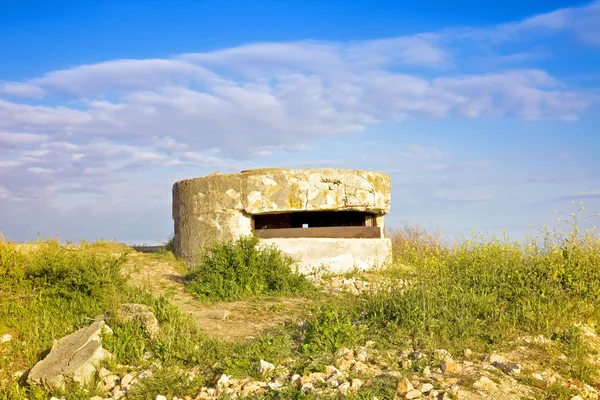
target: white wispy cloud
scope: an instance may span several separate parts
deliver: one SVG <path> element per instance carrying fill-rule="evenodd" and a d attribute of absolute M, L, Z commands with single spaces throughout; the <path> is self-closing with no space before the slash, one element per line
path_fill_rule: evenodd
<path fill-rule="evenodd" d="M 153 169 L 176 171 L 190 167 L 199 172 L 214 169 L 230 171 L 260 163 L 260 159 L 283 153 L 308 151 L 315 140 L 364 130 L 368 126 L 382 122 L 419 119 L 511 117 L 526 120 L 575 120 L 598 101 L 598 95 L 570 85 L 568 81 L 539 68 L 519 65 L 533 54 L 551 55 L 549 47 L 522 48 L 524 39 L 530 36 L 568 34 L 591 46 L 599 44 L 600 1 L 583 7 L 563 9 L 515 22 L 484 28 L 458 28 L 383 39 L 347 42 L 301 41 L 282 43 L 256 43 L 209 52 L 181 54 L 166 58 L 113 60 L 54 71 L 19 81 L 0 81 L 0 176 L 2 201 L 22 201 L 53 198 L 64 193 L 104 193 L 109 197 L 136 174 Z M 443 158 L 442 149 L 418 146 L 389 150 L 389 163 L 418 159 Z M 497 59 L 484 70 L 475 72 L 464 66 L 475 57 Z M 486 194 L 442 193 L 438 197 L 454 201 L 486 198 Z M 437 164 L 427 167 L 432 171 L 484 167 L 480 164 Z M 503 50 L 510 41 L 520 44 L 518 49 Z"/>
<path fill-rule="evenodd" d="M 455 189 L 451 190 L 440 190 L 435 193 L 435 197 L 438 199 L 445 200 L 453 202 L 471 202 L 486 201 L 491 200 L 494 198 L 491 193 L 483 190 L 473 189 Z"/>
<path fill-rule="evenodd" d="M 488 161 L 472 161 L 468 162 L 460 162 L 449 164 L 433 164 L 425 166 L 425 170 L 433 172 L 441 172 L 454 171 L 468 169 L 480 169 L 488 167 L 491 163 Z"/>

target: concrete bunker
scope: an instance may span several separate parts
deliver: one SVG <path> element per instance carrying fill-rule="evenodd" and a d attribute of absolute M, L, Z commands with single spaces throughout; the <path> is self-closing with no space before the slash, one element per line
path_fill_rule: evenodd
<path fill-rule="evenodd" d="M 384 234 L 384 217 L 390 210 L 390 176 L 379 172 L 343 169 L 289 169 L 269 168 L 243 171 L 237 174 L 214 174 L 203 177 L 183 180 L 173 184 L 173 214 L 175 234 L 173 243 L 175 254 L 191 264 L 196 260 L 203 246 L 214 240 L 232 240 L 242 235 L 255 234 L 263 244 L 274 244 L 284 252 L 297 259 L 301 272 L 308 273 L 315 269 L 325 268 L 333 272 L 342 272 L 355 268 L 366 269 L 381 265 L 391 255 L 391 242 Z"/>

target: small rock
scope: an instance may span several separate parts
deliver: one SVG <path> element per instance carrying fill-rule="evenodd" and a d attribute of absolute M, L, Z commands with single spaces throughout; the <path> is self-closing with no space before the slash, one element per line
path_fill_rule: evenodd
<path fill-rule="evenodd" d="M 499 363 L 503 363 L 508 361 L 505 357 L 497 354 L 491 354 L 487 357 L 486 357 L 491 364 Z"/>
<path fill-rule="evenodd" d="M 452 361 L 453 359 L 451 355 L 447 350 L 443 349 L 440 349 L 435 351 L 435 359 L 441 362 Z"/>
<path fill-rule="evenodd" d="M 463 364 L 466 366 L 472 366 L 474 363 L 471 361 L 466 360 L 462 362 L 464 363 Z"/>
<path fill-rule="evenodd" d="M 254 383 L 250 383 L 250 384 L 244 386 L 242 390 L 243 393 L 255 393 L 262 390 L 262 386 L 259 385 Z"/>
<path fill-rule="evenodd" d="M 432 384 L 428 383 L 423 383 L 419 388 L 420 392 L 423 393 L 427 393 L 431 391 L 434 387 Z"/>
<path fill-rule="evenodd" d="M 427 366 L 423 369 L 422 373 L 424 377 L 430 377 L 431 375 L 431 370 L 429 366 Z"/>
<path fill-rule="evenodd" d="M 222 387 L 226 388 L 228 386 L 229 382 L 229 376 L 225 374 L 222 374 L 220 378 L 218 380 L 216 385 L 218 386 L 216 387 Z"/>
<path fill-rule="evenodd" d="M 544 379 L 542 375 L 538 373 L 532 373 L 531 376 L 533 378 L 540 381 L 544 381 Z"/>
<path fill-rule="evenodd" d="M 414 390 L 414 386 L 412 384 L 408 379 L 409 378 L 403 377 L 398 383 L 396 389 L 396 394 L 402 396 L 406 395 L 410 391 Z"/>
<path fill-rule="evenodd" d="M 318 382 L 316 381 L 325 382 L 326 377 L 328 376 L 324 373 L 320 372 L 316 372 L 308 375 L 308 377 L 307 377 L 309 382 Z"/>
<path fill-rule="evenodd" d="M 365 349 L 361 349 L 356 355 L 356 360 L 362 362 L 366 362 L 368 358 L 368 354 L 366 350 Z"/>
<path fill-rule="evenodd" d="M 129 386 L 132 381 L 133 381 L 134 377 L 130 374 L 129 373 L 125 375 L 124 375 L 122 379 L 121 380 L 121 386 Z"/>
<path fill-rule="evenodd" d="M 275 369 L 275 366 L 272 364 L 263 360 L 260 360 L 257 369 L 258 373 L 262 375 L 265 375 Z"/>
<path fill-rule="evenodd" d="M 577 395 L 572 397 L 571 396 L 571 400 L 583 400 L 583 398 L 581 396 Z"/>
<path fill-rule="evenodd" d="M 336 375 L 330 375 L 325 382 L 328 387 L 335 388 L 339 387 L 342 383 L 342 381 L 340 377 Z"/>
<path fill-rule="evenodd" d="M 162 395 L 157 395 L 155 399 L 156 400 L 167 400 L 167 397 Z"/>
<path fill-rule="evenodd" d="M 12 335 L 8 334 L 3 334 L 0 338 L 0 343 L 4 343 L 9 342 L 13 339 Z"/>
<path fill-rule="evenodd" d="M 144 370 L 138 374 L 138 379 L 145 379 L 149 377 L 153 374 L 151 370 Z"/>
<path fill-rule="evenodd" d="M 347 371 L 357 362 L 354 360 L 340 359 L 342 360 L 338 360 L 337 364 L 338 368 L 342 371 Z"/>
<path fill-rule="evenodd" d="M 303 384 L 301 388 L 301 391 L 307 393 L 313 392 L 314 390 L 315 389 L 313 384 L 311 383 L 305 383 L 307 384 Z"/>
<path fill-rule="evenodd" d="M 354 389 L 360 389 L 358 388 L 362 387 L 363 383 L 361 379 L 355 378 L 356 379 L 352 379 L 351 387 Z"/>
<path fill-rule="evenodd" d="M 340 377 L 343 375 L 340 370 L 333 366 L 326 366 L 326 370 L 325 372 L 327 376 L 331 376 L 334 375 Z"/>
<path fill-rule="evenodd" d="M 442 373 L 447 373 L 456 374 L 461 372 L 462 371 L 462 367 L 457 363 L 455 361 L 449 360 L 450 361 L 443 362 L 440 366 Z"/>
<path fill-rule="evenodd" d="M 99 376 L 104 379 L 106 377 L 112 375 L 112 372 L 109 370 L 103 367 L 98 371 Z"/>
<path fill-rule="evenodd" d="M 406 393 L 404 397 L 408 399 L 415 399 L 421 397 L 421 391 L 416 389 L 413 389 Z"/>
<path fill-rule="evenodd" d="M 352 371 L 357 373 L 360 374 L 364 374 L 368 372 L 369 370 L 369 368 L 364 362 L 358 361 L 353 365 L 352 370 Z"/>
<path fill-rule="evenodd" d="M 473 383 L 473 387 L 474 387 L 480 390 L 487 391 L 491 391 L 497 388 L 497 384 L 487 377 L 485 376 L 481 376 L 477 381 Z"/>
<path fill-rule="evenodd" d="M 336 389 L 336 391 L 343 394 L 347 392 L 350 388 L 351 387 L 349 382 L 343 382 L 343 383 L 339 385 Z"/>
<path fill-rule="evenodd" d="M 104 376 L 102 379 L 105 385 L 101 388 L 105 391 L 111 391 L 118 384 L 120 380 L 118 376 L 116 375 L 107 375 L 109 376 Z"/>
<path fill-rule="evenodd" d="M 473 353 L 472 350 L 467 348 L 467 349 L 464 350 L 464 357 L 469 358 L 467 357 L 471 357 Z"/>
<path fill-rule="evenodd" d="M 301 375 L 297 374 L 295 374 L 291 377 L 290 382 L 290 384 L 295 387 L 297 387 L 301 386 Z"/>
<path fill-rule="evenodd" d="M 520 364 L 515 363 L 511 362 L 507 362 L 499 363 L 501 362 L 497 362 L 493 364 L 494 366 L 502 371 L 507 375 L 520 374 L 521 370 L 521 368 Z"/>
<path fill-rule="evenodd" d="M 105 400 L 100 396 L 95 396 L 91 398 L 89 399 L 91 400 Z"/>

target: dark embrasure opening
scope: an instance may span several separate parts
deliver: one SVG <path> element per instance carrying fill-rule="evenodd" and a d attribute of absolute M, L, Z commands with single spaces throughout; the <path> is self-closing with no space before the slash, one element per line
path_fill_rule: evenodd
<path fill-rule="evenodd" d="M 252 215 L 253 221 L 254 233 L 264 238 L 307 237 L 363 238 L 376 238 L 381 237 L 381 229 L 376 226 L 375 214 L 356 211 L 312 211 L 308 212 L 296 212 L 256 215 Z"/>
<path fill-rule="evenodd" d="M 314 211 L 310 212 L 297 212 L 257 215 L 253 215 L 254 225 L 254 229 L 278 229 L 291 228 L 353 226 L 367 226 L 367 221 L 373 218 L 373 214 L 355 211 Z"/>

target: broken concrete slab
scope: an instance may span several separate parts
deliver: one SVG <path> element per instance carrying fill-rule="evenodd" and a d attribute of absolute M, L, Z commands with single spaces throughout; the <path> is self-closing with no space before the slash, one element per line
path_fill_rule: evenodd
<path fill-rule="evenodd" d="M 55 341 L 49 354 L 32 368 L 28 376 L 28 383 L 44 386 L 51 389 L 65 390 L 67 383 L 74 382 L 84 386 L 92 382 L 97 369 L 102 361 L 113 356 L 101 346 L 101 334 L 107 326 L 103 320 L 97 320 L 89 326 Z"/>

